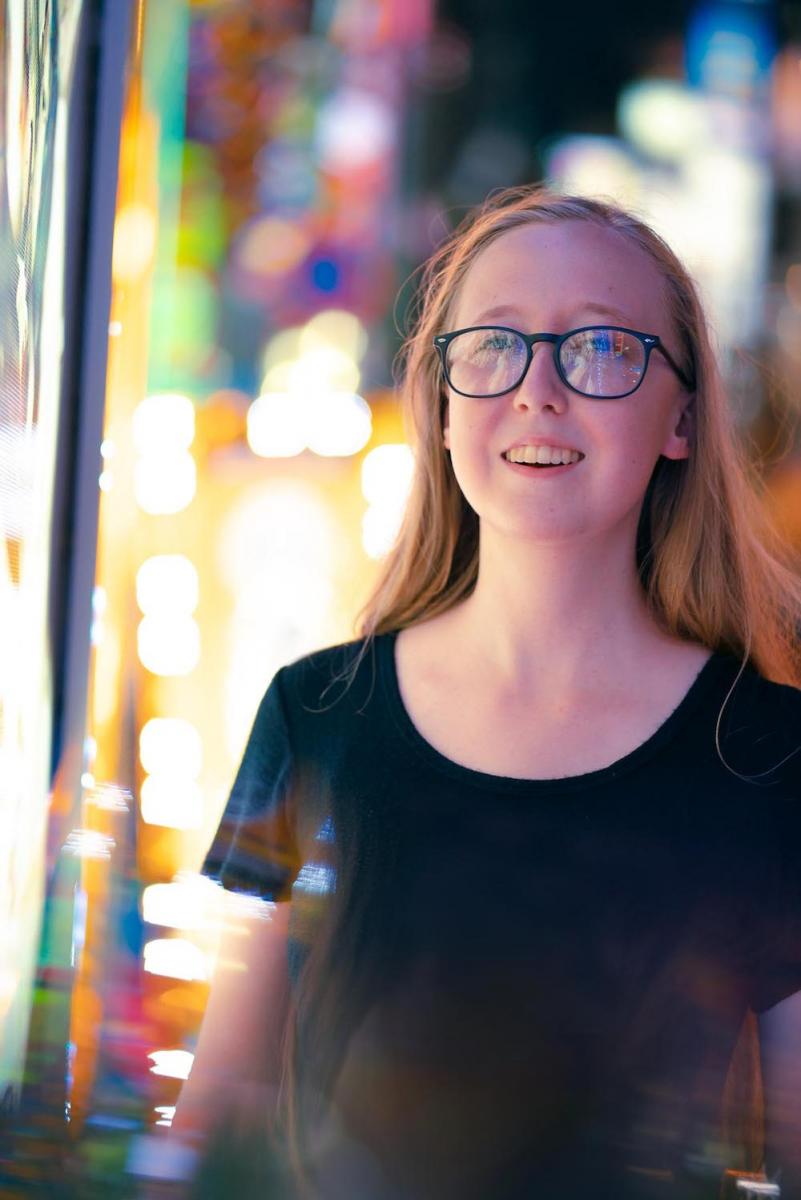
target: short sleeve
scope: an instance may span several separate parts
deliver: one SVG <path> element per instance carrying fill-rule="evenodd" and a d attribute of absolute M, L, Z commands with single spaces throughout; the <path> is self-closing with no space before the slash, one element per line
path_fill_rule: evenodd
<path fill-rule="evenodd" d="M 262 899 L 276 901 L 288 899 L 300 865 L 291 803 L 292 787 L 292 755 L 281 691 L 281 667 L 274 677 L 260 703 L 221 821 L 200 872 L 229 890 L 258 896 Z"/>
<path fill-rule="evenodd" d="M 761 895 L 753 899 L 759 915 L 757 945 L 752 964 L 750 1006 L 757 1013 L 763 1012 L 801 989 L 801 794 L 795 794 L 781 800 L 778 804 L 770 852 L 761 875 Z"/>

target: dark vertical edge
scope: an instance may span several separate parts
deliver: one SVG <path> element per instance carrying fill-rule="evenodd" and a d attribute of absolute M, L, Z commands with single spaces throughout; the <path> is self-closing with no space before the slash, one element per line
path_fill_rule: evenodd
<path fill-rule="evenodd" d="M 86 715 L 90 655 L 91 603 L 95 574 L 99 503 L 100 446 L 104 421 L 111 283 L 111 265 L 121 127 L 128 52 L 131 38 L 132 0 L 88 0 L 75 77 L 75 119 L 71 121 L 66 241 L 64 401 L 59 439 L 59 458 L 53 538 L 53 575 L 50 622 L 54 653 L 54 720 L 51 764 L 53 772 L 71 748 L 76 762 L 76 790 L 80 775 Z"/>

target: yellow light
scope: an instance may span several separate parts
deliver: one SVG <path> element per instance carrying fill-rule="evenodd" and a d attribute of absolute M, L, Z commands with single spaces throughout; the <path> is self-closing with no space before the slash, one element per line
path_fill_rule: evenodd
<path fill-rule="evenodd" d="M 144 770 L 150 774 L 163 774 L 170 771 L 195 780 L 200 774 L 202 763 L 202 740 L 196 727 L 183 718 L 152 718 L 145 723 L 140 732 L 139 739 L 140 760 Z"/>
<path fill-rule="evenodd" d="M 132 203 L 119 210 L 115 223 L 112 256 L 112 276 L 116 283 L 131 283 L 136 281 L 146 272 L 152 261 L 156 243 L 156 222 L 154 212 L 143 204 Z"/>
<path fill-rule="evenodd" d="M 260 393 L 288 393 L 291 388 L 295 360 L 290 359 L 279 361 L 270 366 L 265 373 L 260 389 Z"/>
<path fill-rule="evenodd" d="M 137 571 L 136 582 L 137 602 L 142 613 L 160 617 L 166 614 L 191 614 L 197 606 L 199 597 L 199 583 L 197 570 L 192 562 L 185 555 L 153 555 L 143 562 Z"/>
<path fill-rule="evenodd" d="M 194 943 L 182 938 L 163 938 L 153 940 L 145 944 L 143 952 L 144 962 L 144 970 L 149 973 L 185 980 L 207 980 L 209 976 L 209 965 L 205 955 Z"/>
<path fill-rule="evenodd" d="M 686 85 L 680 82 L 666 79 L 648 79 L 634 82 L 623 89 L 618 102 L 618 122 L 624 134 L 632 144 L 647 154 L 666 161 L 679 161 L 708 139 L 707 118 L 702 100 Z"/>
<path fill-rule="evenodd" d="M 132 416 L 134 445 L 140 454 L 163 453 L 167 448 L 171 451 L 188 450 L 195 437 L 195 408 L 190 398 L 180 393 L 157 393 L 144 398 L 137 406 Z"/>
<path fill-rule="evenodd" d="M 297 326 L 282 330 L 271 337 L 267 343 L 263 352 L 262 363 L 262 368 L 265 372 L 271 367 L 280 362 L 293 360 L 299 352 L 301 338 L 304 326 Z"/>
<path fill-rule="evenodd" d="M 370 559 L 379 560 L 385 556 L 395 542 L 402 518 L 402 513 L 378 506 L 370 506 L 362 516 L 362 547 Z"/>
<path fill-rule="evenodd" d="M 405 502 L 412 479 L 414 468 L 414 457 L 410 447 L 406 443 L 382 444 L 369 451 L 362 462 L 361 475 L 362 494 L 370 504 L 400 506 Z"/>
<path fill-rule="evenodd" d="M 310 449 L 320 456 L 348 456 L 358 453 L 369 442 L 372 435 L 372 414 L 369 406 L 363 398 L 351 393 L 334 392 L 309 396 L 307 401 L 308 425 L 307 442 Z"/>
<path fill-rule="evenodd" d="M 299 347 L 301 353 L 315 349 L 322 345 L 333 347 L 341 351 L 353 360 L 360 361 L 367 349 L 368 337 L 365 327 L 355 315 L 345 310 L 331 309 L 318 313 L 308 321 L 300 336 Z"/>
<path fill-rule="evenodd" d="M 154 674 L 168 677 L 188 675 L 196 666 L 200 657 L 200 632 L 197 624 L 192 617 L 158 616 L 147 616 L 140 622 L 137 633 L 137 643 L 139 659 L 146 668 Z"/>
<path fill-rule="evenodd" d="M 134 468 L 134 486 L 136 502 L 143 511 L 153 515 L 168 515 L 182 511 L 191 503 L 196 491 L 196 467 L 193 457 L 186 451 L 172 453 L 168 451 L 162 454 L 149 454 L 139 459 Z"/>
<path fill-rule="evenodd" d="M 303 351 L 291 367 L 289 374 L 289 390 L 304 396 L 313 391 L 330 391 L 353 392 L 358 388 L 360 379 L 359 367 L 352 356 L 334 346 L 322 344 Z"/>
<path fill-rule="evenodd" d="M 556 142 L 549 154 L 547 166 L 547 182 L 559 190 L 590 196 L 609 196 L 626 205 L 637 206 L 641 203 L 642 181 L 641 173 L 632 153 L 625 144 L 615 139 L 591 135 L 569 135 Z"/>
<path fill-rule="evenodd" d="M 182 1080 L 188 1079 L 194 1059 L 194 1055 L 188 1051 L 178 1050 L 163 1050 L 150 1053 L 147 1057 L 152 1060 L 154 1064 L 150 1069 L 152 1073 Z"/>
<path fill-rule="evenodd" d="M 203 801 L 202 792 L 197 782 L 176 773 L 172 775 L 167 774 L 149 775 L 144 778 L 140 794 L 140 812 L 145 823 L 180 830 L 200 828 L 203 818 Z"/>
<path fill-rule="evenodd" d="M 303 403 L 299 398 L 288 393 L 270 392 L 260 396 L 250 405 L 247 415 L 247 441 L 253 453 L 265 457 L 292 457 L 303 452 L 306 447 L 306 415 Z"/>

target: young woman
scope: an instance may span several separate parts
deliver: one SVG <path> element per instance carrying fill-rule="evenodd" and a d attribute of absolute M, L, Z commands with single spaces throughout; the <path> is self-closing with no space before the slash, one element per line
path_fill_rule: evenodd
<path fill-rule="evenodd" d="M 302 657 L 278 670 L 264 696 L 205 872 L 228 888 L 269 900 L 271 920 L 238 921 L 239 949 L 224 952 L 175 1126 L 191 1135 L 225 1111 L 228 1129 L 269 1129 L 277 1158 L 291 1162 L 285 1194 L 382 1200 L 520 1200 L 525 1197 L 718 1198 L 727 1172 L 750 1169 L 782 1183 L 782 1197 L 801 1195 L 801 657 L 801 586 L 789 555 L 765 518 L 759 487 L 732 425 L 696 288 L 673 252 L 645 223 L 612 204 L 528 187 L 499 193 L 469 217 L 426 266 L 416 326 L 404 349 L 403 402 L 417 465 L 402 527 L 364 611 L 359 639 Z"/>

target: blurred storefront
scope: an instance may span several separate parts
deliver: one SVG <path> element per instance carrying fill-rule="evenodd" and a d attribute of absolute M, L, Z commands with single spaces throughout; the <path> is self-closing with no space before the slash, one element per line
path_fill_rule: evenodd
<path fill-rule="evenodd" d="M 635 206 L 685 255 L 710 302 L 739 425 L 762 469 L 778 519 L 801 554 L 801 352 L 801 144 L 798 140 L 801 34 L 788 7 L 730 2 L 667 5 L 652 21 L 632 3 L 603 35 L 617 38 L 605 68 L 598 65 L 595 10 L 543 16 L 527 6 L 405 0 L 132 0 L 131 5 L 9 3 L 3 32 L 7 147 L 18 145 L 20 39 L 58 46 L 59 68 L 41 63 L 68 96 L 70 37 L 84 11 L 109 37 L 110 12 L 124 32 L 117 69 L 117 142 L 95 145 L 111 230 L 102 242 L 102 209 L 85 175 L 84 213 L 96 215 L 106 274 L 88 275 L 102 347 L 88 338 L 68 384 L 54 374 L 61 330 L 41 303 L 36 360 L 21 344 L 19 288 L 5 288 L 3 346 L 39 369 L 38 383 L 3 376 L 4 621 L 8 661 L 35 665 L 31 696 L 21 701 L 18 669 L 3 676 L 4 803 L 13 838 L 4 878 L 24 881 L 1 894 L 9 943 L 0 977 L 4 1086 L 15 1081 L 8 1129 L 25 1131 L 4 1160 L 9 1196 L 47 1185 L 55 1194 L 136 1196 L 182 1173 L 165 1136 L 203 1012 L 216 937 L 207 893 L 196 874 L 218 820 L 258 702 L 278 666 L 313 649 L 355 637 L 354 617 L 398 525 L 413 464 L 391 376 L 414 269 L 464 211 L 492 188 L 539 178 L 584 192 L 611 194 Z M 59 407 L 66 398 L 81 428 L 83 499 L 72 493 L 73 536 L 49 543 Z M 30 450 L 23 431 L 42 431 L 25 539 L 13 522 L 24 484 L 13 481 Z M 50 594 L 51 640 L 43 635 L 49 572 L 62 560 L 72 564 L 69 618 Z M 17 216 L 4 233 L 4 260 L 44 272 Z M 47 195 L 63 193 L 64 148 L 52 157 Z M 30 178 L 28 206 L 40 203 L 44 166 Z M 48 91 L 31 78 L 25 105 Z M 58 134 L 42 115 L 42 146 Z"/>

